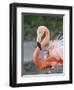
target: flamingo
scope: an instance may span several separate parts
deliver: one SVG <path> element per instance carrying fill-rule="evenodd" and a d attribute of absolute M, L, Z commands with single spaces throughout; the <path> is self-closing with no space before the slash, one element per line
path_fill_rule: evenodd
<path fill-rule="evenodd" d="M 39 26 L 37 30 L 37 46 L 33 54 L 33 59 L 34 63 L 36 66 L 37 67 L 40 69 L 43 69 L 49 67 L 49 68 L 54 67 L 59 63 L 63 64 L 63 48 L 61 45 L 59 48 L 59 44 L 58 46 L 56 41 L 55 39 L 53 43 L 52 41 L 50 45 L 49 43 L 48 50 L 49 54 L 47 57 L 46 53 L 43 58 L 40 58 L 39 56 L 40 52 L 48 43 L 50 39 L 50 33 L 47 27 L 45 26 Z"/>

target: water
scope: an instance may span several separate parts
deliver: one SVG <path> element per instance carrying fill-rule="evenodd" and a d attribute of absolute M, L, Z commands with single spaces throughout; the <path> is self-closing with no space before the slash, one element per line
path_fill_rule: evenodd
<path fill-rule="evenodd" d="M 35 49 L 36 45 L 36 42 L 32 41 L 26 42 L 26 40 L 23 44 L 23 60 L 25 63 L 29 62 L 33 62 L 33 53 Z"/>

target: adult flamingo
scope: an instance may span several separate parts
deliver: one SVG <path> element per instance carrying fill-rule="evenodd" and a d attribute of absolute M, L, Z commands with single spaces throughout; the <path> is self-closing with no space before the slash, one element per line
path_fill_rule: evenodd
<path fill-rule="evenodd" d="M 49 39 L 50 40 L 50 33 L 47 27 L 44 26 L 39 26 L 37 30 L 37 46 L 33 54 L 33 60 L 34 60 L 35 65 L 39 68 L 42 69 L 47 67 L 55 67 L 57 65 L 57 63 L 63 63 L 63 59 L 61 57 L 59 57 L 59 55 L 57 55 L 57 53 L 55 52 L 55 49 L 57 51 L 57 45 L 53 43 L 49 45 L 48 49 L 50 53 L 50 56 L 47 57 L 44 57 L 41 59 L 41 58 L 39 58 L 39 54 L 41 49 L 45 47 L 46 44 L 48 44 Z M 61 48 L 60 50 L 64 50 Z M 42 37 L 43 37 L 43 40 Z M 53 48 L 55 48 L 53 49 Z M 58 53 L 58 54 L 60 54 Z"/>

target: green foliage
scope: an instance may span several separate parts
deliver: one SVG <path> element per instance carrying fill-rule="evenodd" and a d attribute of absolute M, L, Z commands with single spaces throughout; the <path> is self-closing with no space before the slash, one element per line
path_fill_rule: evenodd
<path fill-rule="evenodd" d="M 24 15 L 23 13 L 22 18 L 22 25 L 24 33 L 24 40 L 35 40 L 36 38 L 36 31 L 38 27 L 38 26 L 43 25 L 47 26 L 49 29 L 51 33 L 51 39 L 55 39 L 53 38 L 56 37 L 60 32 L 62 36 L 63 32 L 63 16 L 59 15 L 50 15 L 46 16 L 40 15 Z"/>

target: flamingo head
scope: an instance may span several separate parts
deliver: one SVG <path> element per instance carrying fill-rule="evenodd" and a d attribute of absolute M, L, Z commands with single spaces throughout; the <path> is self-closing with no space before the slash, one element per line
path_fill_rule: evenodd
<path fill-rule="evenodd" d="M 37 42 L 39 42 L 40 43 L 42 39 L 42 38 L 45 34 L 45 26 L 39 26 L 37 30 Z"/>
<path fill-rule="evenodd" d="M 40 43 L 43 39 L 48 31 L 48 28 L 44 26 L 39 26 L 37 30 L 37 45 L 41 50 L 41 46 Z"/>

